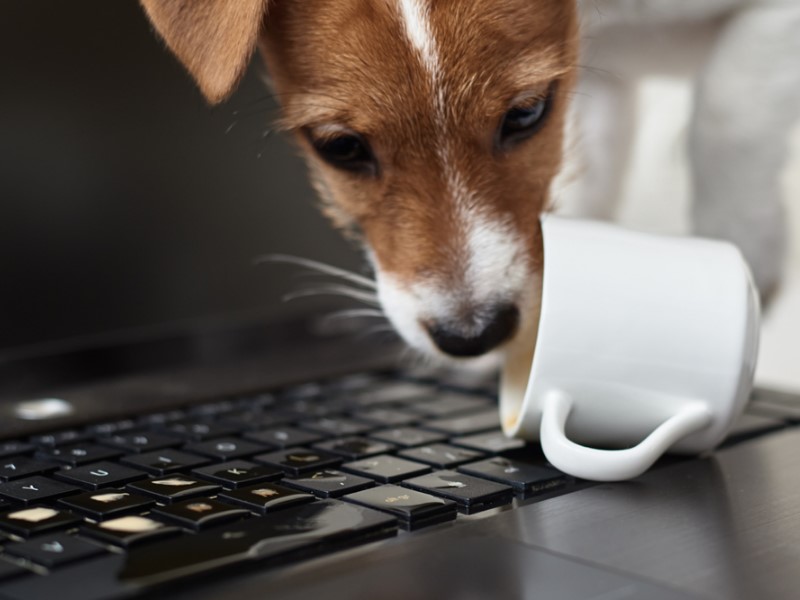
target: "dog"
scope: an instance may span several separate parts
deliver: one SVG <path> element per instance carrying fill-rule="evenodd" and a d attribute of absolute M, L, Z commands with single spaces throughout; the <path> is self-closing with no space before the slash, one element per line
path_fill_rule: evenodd
<path fill-rule="evenodd" d="M 493 353 L 518 336 L 535 333 L 543 258 L 539 216 L 552 208 L 552 189 L 562 171 L 568 110 L 591 115 L 593 102 L 608 108 L 605 119 L 582 120 L 586 162 L 582 212 L 590 216 L 611 217 L 622 161 L 607 146 L 623 147 L 628 134 L 618 113 L 624 112 L 631 85 L 622 79 L 591 80 L 582 73 L 604 73 L 581 44 L 583 38 L 595 44 L 622 31 L 703 24 L 716 30 L 712 51 L 699 79 L 690 146 L 694 168 L 694 220 L 696 233 L 734 240 L 751 263 L 762 292 L 777 285 L 785 242 L 777 177 L 785 152 L 785 134 L 800 107 L 800 72 L 793 64 L 800 52 L 800 3 L 793 0 L 500 0 L 140 0 L 153 25 L 213 105 L 226 99 L 234 90 L 255 50 L 262 56 L 281 110 L 280 124 L 301 146 L 325 213 L 343 232 L 360 240 L 374 270 L 380 304 L 396 331 L 413 347 L 431 355 L 465 358 Z"/>

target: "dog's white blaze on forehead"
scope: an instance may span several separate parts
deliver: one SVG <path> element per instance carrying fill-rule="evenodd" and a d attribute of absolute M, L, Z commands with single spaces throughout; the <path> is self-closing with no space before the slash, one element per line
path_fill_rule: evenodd
<path fill-rule="evenodd" d="M 431 30 L 429 18 L 429 8 L 425 0 L 400 0 L 400 11 L 403 21 L 406 34 L 412 46 L 420 55 L 423 64 L 434 82 L 438 77 L 438 57 L 436 43 Z"/>
<path fill-rule="evenodd" d="M 432 94 L 431 103 L 435 112 L 438 134 L 440 138 L 445 136 L 446 93 L 442 81 L 440 59 L 437 44 L 430 22 L 430 6 L 426 3 L 430 0 L 399 0 L 400 12 L 406 35 L 412 47 L 418 54 L 422 64 L 428 74 Z"/>
<path fill-rule="evenodd" d="M 459 206 L 465 206 L 475 200 L 474 199 L 462 175 L 454 166 L 449 149 L 448 145 L 446 144 L 437 149 L 438 157 L 442 165 L 448 191 L 451 196 Z"/>

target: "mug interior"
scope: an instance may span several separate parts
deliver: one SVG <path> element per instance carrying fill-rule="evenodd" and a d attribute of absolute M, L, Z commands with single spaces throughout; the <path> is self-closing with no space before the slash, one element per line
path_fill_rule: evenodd
<path fill-rule="evenodd" d="M 539 289 L 538 309 L 533 320 L 533 326 L 526 331 L 520 332 L 519 337 L 507 348 L 505 360 L 501 374 L 500 387 L 500 408 L 501 424 L 504 432 L 507 436 L 512 437 L 518 434 L 524 412 L 523 407 L 533 366 L 536 348 L 538 344 L 539 324 L 541 317 L 541 307 L 542 289 Z"/>

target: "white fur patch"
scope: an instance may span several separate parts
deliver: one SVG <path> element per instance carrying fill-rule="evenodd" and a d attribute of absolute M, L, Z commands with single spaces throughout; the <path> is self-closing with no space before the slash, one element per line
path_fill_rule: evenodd
<path fill-rule="evenodd" d="M 400 11 L 407 36 L 413 48 L 420 54 L 422 61 L 432 80 L 438 80 L 439 62 L 436 43 L 430 27 L 429 16 L 429 8 L 424 0 L 400 0 Z"/>
<path fill-rule="evenodd" d="M 514 301 L 520 293 L 529 275 L 525 246 L 519 233 L 510 222 L 488 217 L 479 200 L 469 188 L 460 172 L 453 167 L 449 152 L 440 153 L 448 189 L 458 214 L 458 219 L 468 243 L 464 249 L 466 266 L 463 281 L 475 304 L 487 304 L 500 301 Z"/>
<path fill-rule="evenodd" d="M 423 312 L 425 304 L 420 296 L 419 290 L 415 293 L 401 285 L 394 277 L 384 272 L 380 268 L 376 268 L 376 281 L 378 289 L 378 297 L 384 312 L 395 329 L 406 342 L 412 347 L 430 354 L 435 353 L 435 347 L 420 322 L 425 316 Z M 422 284 L 417 284 L 414 288 L 427 287 Z"/>
<path fill-rule="evenodd" d="M 425 3 L 429 0 L 400 0 L 400 12 L 407 37 L 413 49 L 419 54 L 421 62 L 428 74 L 431 88 L 433 95 L 431 102 L 435 112 L 439 138 L 445 137 L 446 93 L 442 82 L 441 71 L 441 63 L 436 40 L 430 25 L 429 15 L 430 7 Z"/>
<path fill-rule="evenodd" d="M 466 231 L 468 260 L 465 275 L 465 284 L 477 306 L 500 302 L 519 302 L 521 295 L 528 291 L 523 288 L 529 280 L 530 273 L 524 244 L 519 233 L 510 223 L 486 218 L 477 209 L 471 209 L 464 217 L 464 224 Z"/>

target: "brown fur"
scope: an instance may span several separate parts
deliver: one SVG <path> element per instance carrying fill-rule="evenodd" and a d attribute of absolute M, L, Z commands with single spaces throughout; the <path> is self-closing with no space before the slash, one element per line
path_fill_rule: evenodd
<path fill-rule="evenodd" d="M 267 0 L 140 0 L 149 18 L 168 46 L 194 77 L 206 98 L 212 103 L 220 102 L 228 97 L 242 76 L 253 52 L 267 6 Z"/>
<path fill-rule="evenodd" d="M 298 134 L 327 211 L 337 226 L 362 232 L 381 268 L 403 282 L 431 279 L 457 287 L 464 267 L 464 238 L 437 148 L 446 140 L 454 167 L 463 177 L 472 199 L 490 216 L 511 222 L 527 245 L 532 271 L 541 269 L 541 242 L 537 218 L 547 206 L 550 182 L 560 167 L 563 125 L 568 95 L 573 83 L 577 46 L 576 3 L 562 0 L 506 0 L 488 3 L 484 0 L 432 0 L 429 20 L 438 46 L 446 110 L 443 122 L 435 112 L 430 79 L 404 32 L 396 0 L 277 0 L 260 30 L 258 44 L 282 106 L 284 127 Z M 220 1 L 179 2 L 164 15 L 168 2 L 142 0 L 156 26 L 196 78 L 212 103 L 227 95 L 243 68 L 264 8 L 252 0 L 241 11 L 225 8 L 235 3 Z M 376 177 L 339 171 L 318 159 L 301 132 L 325 124 L 345 125 L 368 140 L 381 166 Z M 505 153 L 494 149 L 494 136 L 510 102 L 522 92 L 544 94 L 553 81 L 558 81 L 556 102 L 545 126 L 533 136 Z M 215 10 L 222 24 L 209 33 Z"/>
<path fill-rule="evenodd" d="M 533 4 L 524 0 L 488 4 L 480 0 L 446 0 L 432 3 L 431 25 L 438 43 L 448 110 L 443 128 L 436 124 L 428 78 L 402 30 L 395 2 L 371 2 L 367 0 L 338 0 L 334 2 L 280 2 L 274 7 L 260 45 L 285 110 L 285 122 L 293 129 L 329 122 L 344 124 L 369 140 L 383 168 L 380 177 L 372 179 L 341 173 L 321 163 L 309 149 L 314 175 L 340 225 L 352 223 L 362 230 L 382 268 L 403 280 L 457 278 L 464 241 L 454 219 L 453 198 L 449 198 L 435 149 L 443 136 L 450 138 L 457 169 L 468 176 L 467 186 L 492 214 L 509 217 L 527 241 L 533 258 L 539 258 L 538 216 L 547 203 L 549 185 L 559 166 L 566 93 L 572 85 L 576 41 L 574 7 L 562 0 L 546 0 Z M 546 126 L 533 138 L 507 153 L 497 154 L 492 146 L 496 129 L 511 100 L 523 90 L 545 90 L 552 79 L 560 78 L 559 98 Z"/>

